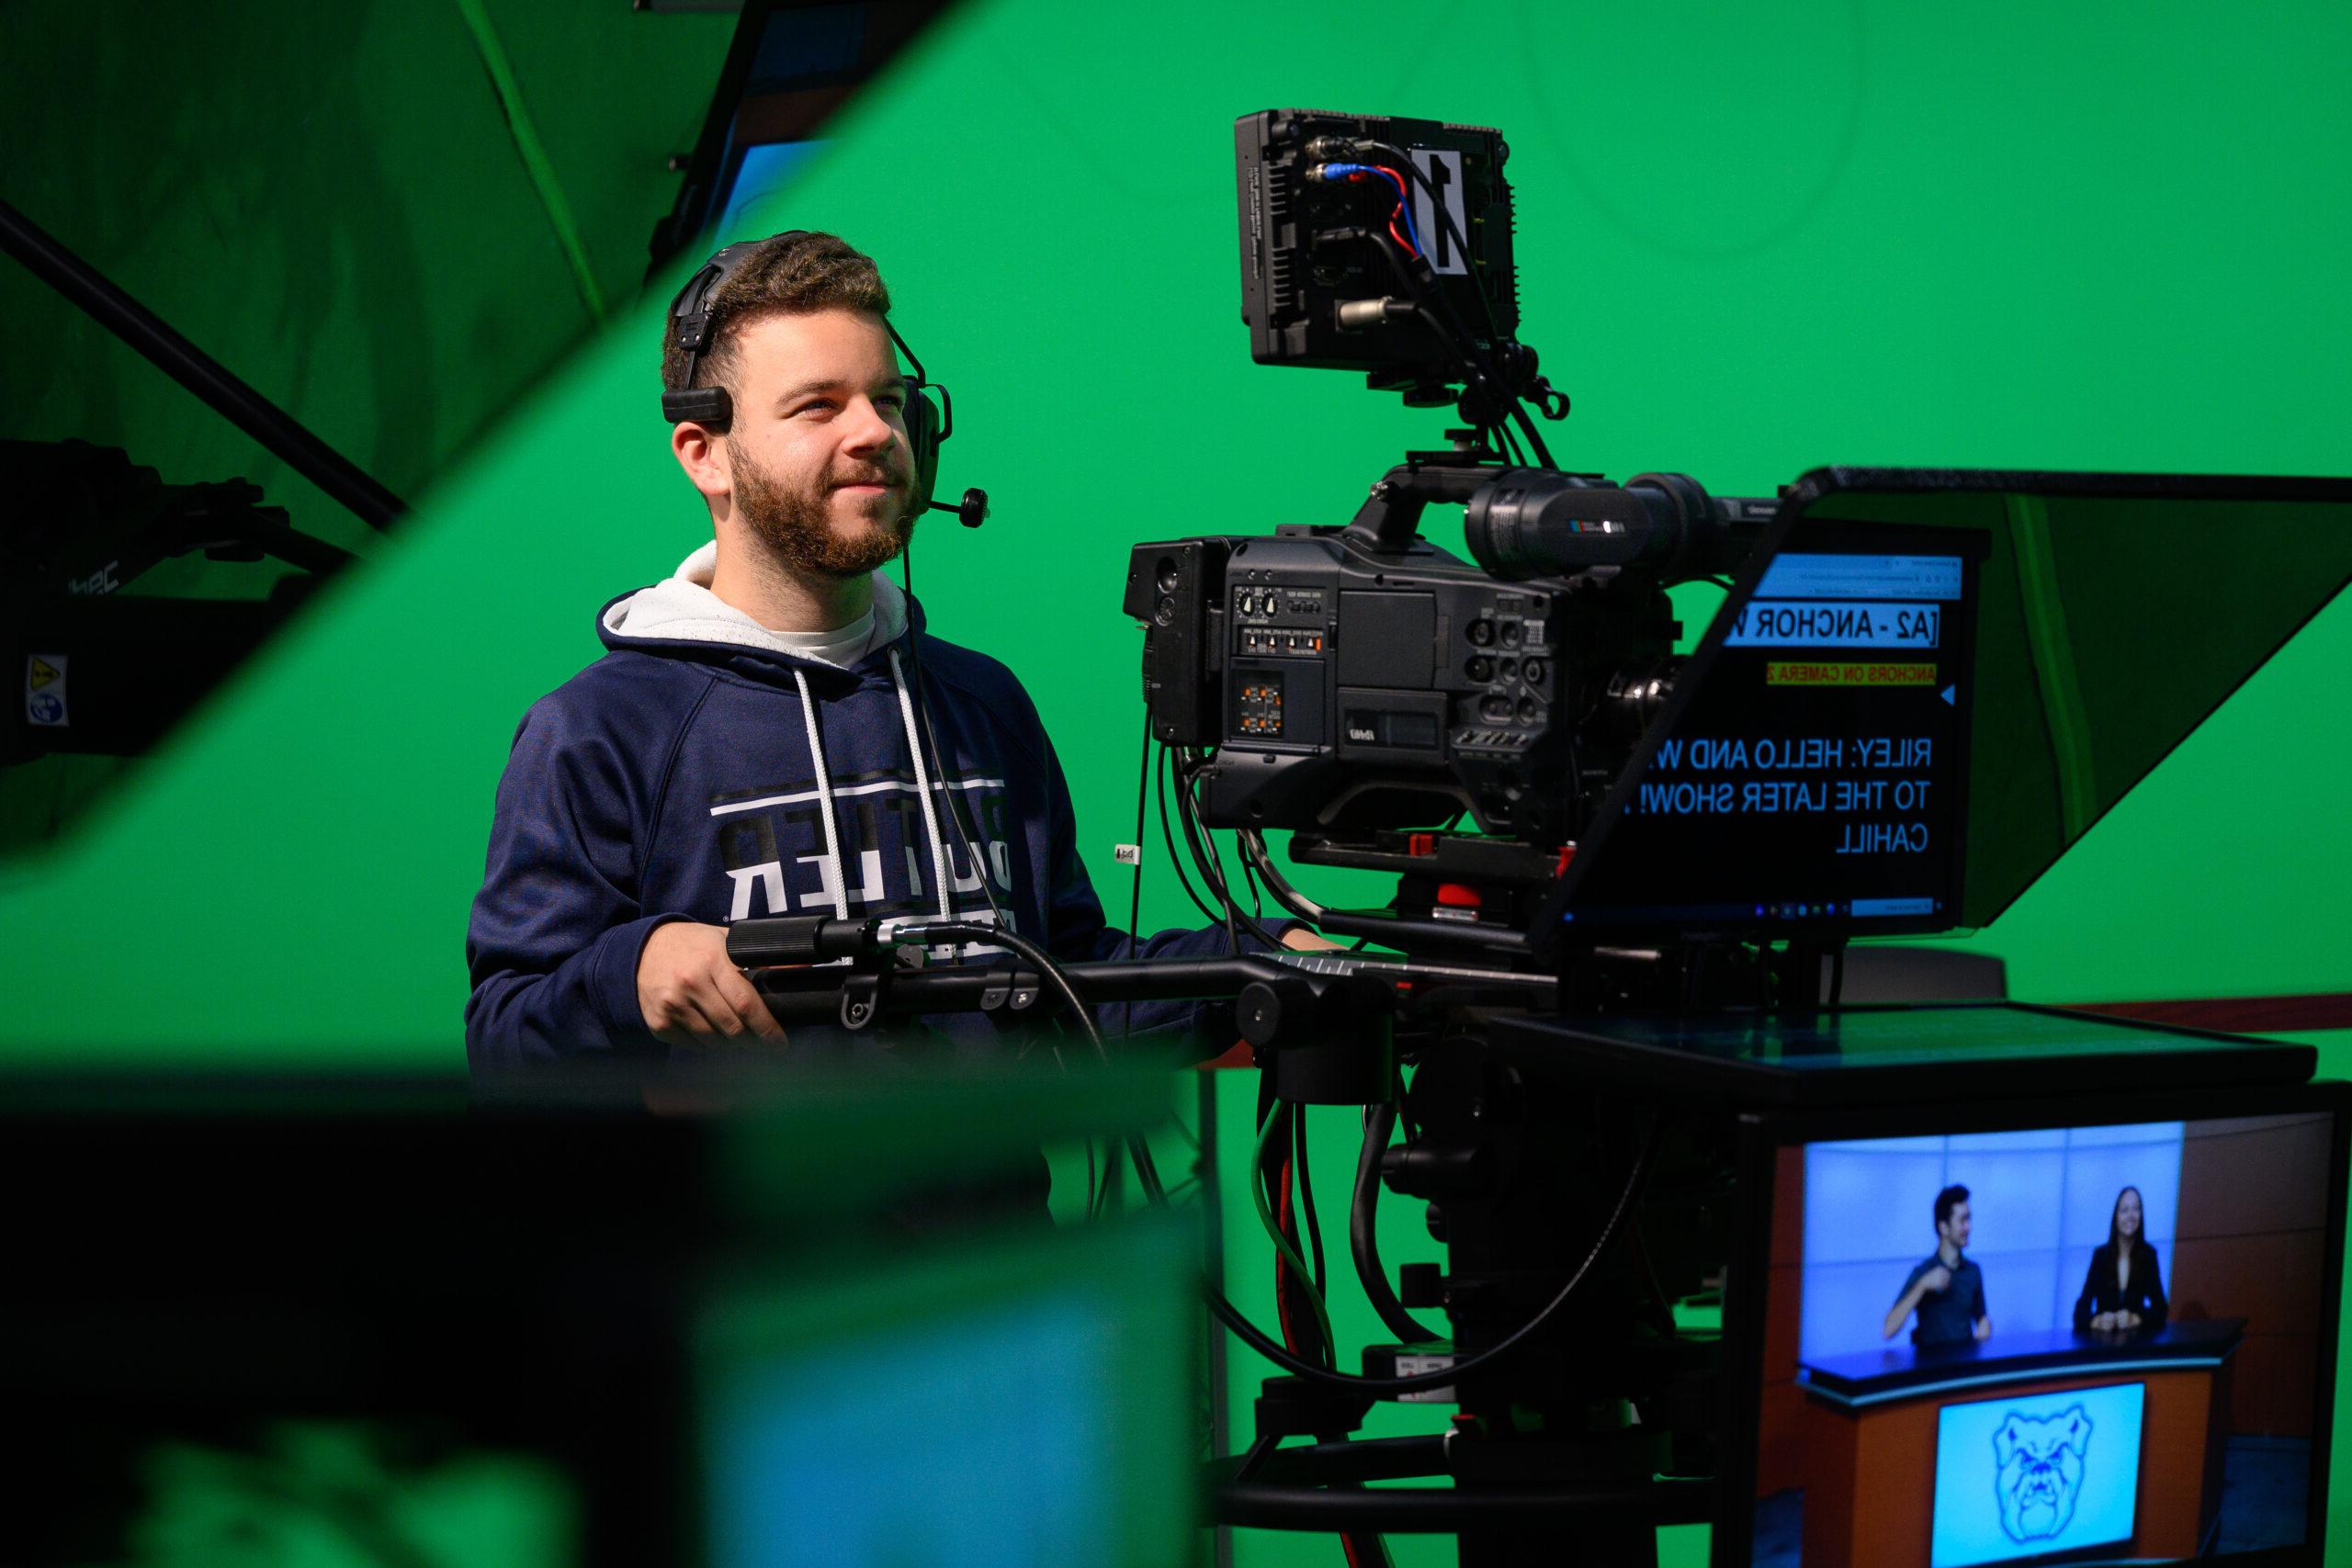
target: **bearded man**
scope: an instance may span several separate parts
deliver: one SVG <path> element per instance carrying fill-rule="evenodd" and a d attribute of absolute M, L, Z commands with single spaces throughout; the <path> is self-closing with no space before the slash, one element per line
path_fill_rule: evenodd
<path fill-rule="evenodd" d="M 672 425 L 671 450 L 708 509 L 715 536 L 665 581 L 612 600 L 597 621 L 607 653 L 526 714 L 497 795 L 485 879 L 469 924 L 468 1053 L 477 1073 L 577 1057 L 646 1058 L 717 1047 L 786 1052 L 785 1032 L 724 949 L 728 923 L 769 915 L 919 916 L 1008 924 L 1063 960 L 1222 953 L 1223 931 L 1167 931 L 1141 942 L 1108 928 L 1074 844 L 1074 817 L 1062 773 L 1030 697 L 1003 664 L 928 634 L 921 608 L 878 569 L 904 549 L 920 511 L 909 437 L 909 387 L 893 354 L 888 292 L 872 261 L 832 235 L 797 231 L 763 242 L 727 266 L 706 303 L 707 346 L 691 355 L 664 324 L 664 389 L 724 386 L 729 415 Z M 797 1028 L 787 1048 L 795 1060 L 832 1061 L 881 1048 L 874 1037 Z M 927 1039 L 960 1055 L 1000 1049 L 995 1026 L 966 1016 L 935 1020 Z M 1169 1027 L 1194 1017 L 1194 1009 L 1136 1005 L 1135 1028 Z M 1301 929 L 1283 940 L 1321 945 Z"/>

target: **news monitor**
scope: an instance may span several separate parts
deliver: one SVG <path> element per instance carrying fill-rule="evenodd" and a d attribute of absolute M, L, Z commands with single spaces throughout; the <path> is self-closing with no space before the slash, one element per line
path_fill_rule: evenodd
<path fill-rule="evenodd" d="M 1756 1120 L 1757 1247 L 1735 1269 L 1729 1309 L 1742 1464 L 1726 1476 L 1715 1560 L 1719 1568 L 1967 1568 L 1994 1563 L 2174 1562 L 2212 1556 L 2253 1565 L 2322 1562 L 2340 1269 L 2347 1092 L 2334 1084 L 2151 1096 L 2121 1085 L 2104 1109 L 2079 1098 L 2051 1103 Z"/>

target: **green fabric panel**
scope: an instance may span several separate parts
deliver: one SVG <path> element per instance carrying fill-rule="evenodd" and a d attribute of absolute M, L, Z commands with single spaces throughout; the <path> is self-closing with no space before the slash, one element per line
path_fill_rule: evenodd
<path fill-rule="evenodd" d="M 606 318 L 606 307 L 560 179 L 548 159 L 521 85 L 516 81 L 509 56 L 481 0 L 458 0 L 459 8 L 492 83 L 516 151 L 565 256 L 590 317 L 599 324 Z"/>
<path fill-rule="evenodd" d="M 0 194 L 220 362 L 413 504 L 592 331 L 582 288 L 526 166 L 474 39 L 457 4 L 320 6 L 259 0 L 228 8 L 144 6 L 100 13 L 43 6 L 13 9 L 7 25 L 8 93 L 0 96 L 0 143 L 10 149 Z M 648 239 L 679 186 L 665 159 L 692 146 L 734 23 L 731 15 L 642 13 L 550 0 L 481 0 L 537 133 L 548 178 L 567 197 L 580 256 L 604 299 L 632 299 L 645 272 Z M 119 446 L 170 483 L 247 477 L 300 528 L 349 548 L 372 549 L 374 534 L 11 261 L 0 262 L 0 435 Z M 0 845 L 42 839 L 76 805 L 141 768 L 104 758 L 61 757 L 0 772 Z M 179 559 L 140 579 L 141 593 L 258 595 L 274 570 Z"/>

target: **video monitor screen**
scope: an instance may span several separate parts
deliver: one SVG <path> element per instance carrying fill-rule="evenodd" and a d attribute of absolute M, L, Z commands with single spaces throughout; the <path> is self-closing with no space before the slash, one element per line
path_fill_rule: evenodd
<path fill-rule="evenodd" d="M 1582 884 L 1562 917 L 1575 926 L 1731 924 L 1792 928 L 1809 922 L 1888 931 L 1949 928 L 1958 903 L 1973 693 L 1972 667 L 1979 538 L 1890 525 L 1815 525 L 1792 533 L 1743 602 L 1731 604 L 1697 688 L 1628 788 L 1594 874 Z"/>
<path fill-rule="evenodd" d="M 943 1562 L 983 1567 L 1192 1562 L 1196 1537 L 1190 1482 L 1198 1336 L 1183 1292 L 1165 1286 L 1192 1268 L 1198 1239 L 1184 1224 L 1145 1217 L 1081 1229 L 958 1227 L 952 1245 L 906 1246 L 814 1277 L 793 1268 L 726 1278 L 696 1336 L 707 1568 L 887 1568 Z"/>
<path fill-rule="evenodd" d="M 1966 1568 L 1993 1563 L 2163 1562 L 2296 1549 L 2314 1541 L 2315 1503 L 2324 1506 L 2335 1252 L 2329 1217 L 2336 1117 L 2320 1109 L 2259 1116 L 1802 1143 L 1775 1149 L 1748 1546 L 1748 1568 Z"/>

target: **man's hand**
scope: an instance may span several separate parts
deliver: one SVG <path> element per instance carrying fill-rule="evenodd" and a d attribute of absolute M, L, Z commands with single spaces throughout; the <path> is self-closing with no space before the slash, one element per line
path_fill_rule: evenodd
<path fill-rule="evenodd" d="M 1295 926 L 1282 935 L 1281 942 L 1285 949 L 1300 952 L 1318 952 L 1340 951 L 1341 945 L 1324 938 L 1306 926 Z"/>
<path fill-rule="evenodd" d="M 762 1042 L 779 1047 L 785 1043 L 786 1032 L 728 955 L 724 927 L 673 920 L 651 931 L 640 953 L 636 976 L 638 998 L 646 1024 L 658 1038 L 674 1046 L 710 1047 Z"/>
<path fill-rule="evenodd" d="M 1887 1314 L 1883 1324 L 1883 1337 L 1892 1339 L 1927 1294 L 1939 1292 L 1948 1288 L 1951 1278 L 1951 1271 L 1939 1263 L 1924 1270 L 1910 1283 Z"/>

